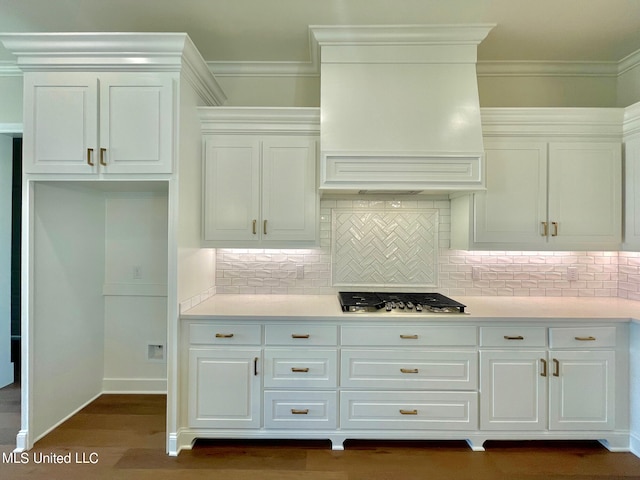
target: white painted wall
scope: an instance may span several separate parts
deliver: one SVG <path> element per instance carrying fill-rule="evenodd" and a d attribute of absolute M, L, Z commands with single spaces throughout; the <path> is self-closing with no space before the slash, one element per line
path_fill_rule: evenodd
<path fill-rule="evenodd" d="M 0 388 L 13 382 L 13 364 L 11 360 L 11 248 L 12 188 L 12 149 L 13 139 L 5 135 L 0 135 Z"/>
<path fill-rule="evenodd" d="M 29 354 L 31 369 L 29 381 L 30 403 L 30 436 L 33 442 L 102 392 L 104 346 L 104 305 L 102 291 L 104 276 L 104 246 L 105 222 L 103 193 L 81 186 L 64 183 L 43 182 L 34 184 L 34 210 L 32 234 L 33 248 L 30 257 L 33 263 L 32 287 L 39 300 L 32 305 L 30 338 L 32 343 Z"/>
<path fill-rule="evenodd" d="M 22 107 L 23 105 L 22 99 L 23 93 L 23 76 L 13 75 L 11 76 L 0 76 L 0 123 L 22 123 L 23 113 Z"/>
<path fill-rule="evenodd" d="M 631 450 L 636 456 L 640 456 L 640 322 L 633 322 L 630 327 L 630 376 L 629 380 L 630 390 L 630 421 L 631 443 Z"/>
<path fill-rule="evenodd" d="M 167 191 L 156 192 L 108 192 L 105 201 L 105 287 L 104 392 L 166 392 L 167 278 Z M 150 344 L 163 346 L 165 354 L 163 360 L 148 360 L 148 348 Z M 139 266 L 138 273 L 133 271 Z"/>

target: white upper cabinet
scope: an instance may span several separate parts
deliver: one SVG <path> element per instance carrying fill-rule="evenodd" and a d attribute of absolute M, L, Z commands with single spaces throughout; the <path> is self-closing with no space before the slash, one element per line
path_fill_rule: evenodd
<path fill-rule="evenodd" d="M 222 247 L 250 247 L 277 248 L 312 247 L 318 245 L 319 197 L 316 180 L 317 174 L 318 124 L 313 122 L 305 131 L 304 122 L 308 120 L 310 109 L 253 109 L 216 108 L 201 110 L 204 136 L 203 187 L 203 236 L 205 246 Z M 310 117 L 317 123 L 317 112 Z"/>
<path fill-rule="evenodd" d="M 171 173 L 173 153 L 173 82 L 171 74 L 153 73 L 128 73 L 37 72 L 25 74 L 24 169 L 26 173 L 87 174 L 128 174 Z"/>
<path fill-rule="evenodd" d="M 625 144 L 624 148 L 625 166 L 625 228 L 623 249 L 627 250 L 636 251 L 640 251 L 640 102 L 626 109 L 625 114 Z"/>
<path fill-rule="evenodd" d="M 485 144 L 487 189 L 483 192 L 452 198 L 452 248 L 478 250 L 619 250 L 622 240 L 622 173 L 621 126 L 611 127 L 619 115 L 621 109 L 573 109 L 569 112 L 558 109 L 547 109 L 542 113 L 537 109 L 498 109 L 487 116 Z M 494 124 L 492 114 L 499 118 Z"/>

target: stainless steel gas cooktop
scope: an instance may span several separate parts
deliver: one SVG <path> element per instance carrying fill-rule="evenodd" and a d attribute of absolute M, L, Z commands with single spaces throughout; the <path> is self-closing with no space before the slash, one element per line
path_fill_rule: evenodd
<path fill-rule="evenodd" d="M 439 293 L 407 293 L 373 292 L 339 292 L 338 296 L 343 312 L 352 313 L 362 312 L 423 313 L 463 313 L 466 306 Z"/>

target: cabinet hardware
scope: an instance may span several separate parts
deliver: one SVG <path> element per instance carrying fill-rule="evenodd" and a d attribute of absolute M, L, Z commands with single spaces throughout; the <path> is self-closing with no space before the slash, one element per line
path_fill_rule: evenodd
<path fill-rule="evenodd" d="M 291 409 L 291 413 L 294 415 L 307 415 L 309 412 L 308 408 L 303 410 L 299 409 Z"/>
<path fill-rule="evenodd" d="M 560 371 L 559 373 L 560 366 L 560 362 L 556 359 L 555 358 L 552 360 L 554 364 L 554 371 L 553 376 L 558 377 L 560 376 Z"/>
<path fill-rule="evenodd" d="M 255 357 L 254 360 L 254 376 L 257 376 L 258 374 L 258 357 Z"/>
<path fill-rule="evenodd" d="M 292 367 L 291 370 L 293 372 L 301 373 L 305 373 L 309 372 L 309 368 L 302 368 Z"/>
<path fill-rule="evenodd" d="M 416 374 L 420 371 L 416 368 L 417 369 L 410 369 L 402 368 L 399 370 L 403 373 L 410 374 Z"/>
<path fill-rule="evenodd" d="M 226 334 L 220 333 L 216 333 L 215 337 L 218 338 L 231 338 L 235 335 L 232 333 Z"/>
<path fill-rule="evenodd" d="M 104 158 L 104 155 L 106 151 L 106 148 L 100 148 L 99 163 L 103 166 L 107 166 L 107 164 Z"/>
<path fill-rule="evenodd" d="M 308 334 L 292 334 L 291 337 L 295 339 L 306 339 L 310 338 L 310 335 Z"/>
<path fill-rule="evenodd" d="M 544 359 L 540 359 L 540 360 L 542 364 L 542 370 L 541 375 L 542 377 L 546 377 L 547 375 L 547 361 Z"/>
<path fill-rule="evenodd" d="M 590 336 L 586 337 L 573 337 L 578 341 L 596 341 L 596 337 Z"/>
<path fill-rule="evenodd" d="M 524 337 L 522 336 L 511 336 L 505 335 L 504 338 L 506 340 L 524 340 Z"/>
<path fill-rule="evenodd" d="M 256 225 L 257 225 L 257 221 L 255 218 L 252 223 L 252 232 L 255 236 L 257 234 Z"/>
<path fill-rule="evenodd" d="M 406 410 L 400 409 L 399 412 L 403 415 L 417 415 L 418 413 L 417 409 L 411 410 Z"/>
<path fill-rule="evenodd" d="M 263 234 L 266 235 L 267 235 L 267 220 L 264 220 L 263 223 Z"/>
<path fill-rule="evenodd" d="M 541 222 L 541 223 L 543 227 L 543 231 L 542 236 L 546 237 L 547 235 L 548 237 L 548 223 L 546 222 Z"/>
<path fill-rule="evenodd" d="M 400 338 L 403 339 L 418 339 L 418 335 L 415 334 L 411 335 L 402 335 L 401 333 Z"/>
<path fill-rule="evenodd" d="M 91 159 L 93 152 L 93 148 L 87 148 L 87 163 L 88 165 L 93 167 L 95 165 Z"/>
<path fill-rule="evenodd" d="M 558 236 L 558 222 L 552 222 L 552 226 L 554 227 L 554 231 L 551 236 L 553 237 Z"/>

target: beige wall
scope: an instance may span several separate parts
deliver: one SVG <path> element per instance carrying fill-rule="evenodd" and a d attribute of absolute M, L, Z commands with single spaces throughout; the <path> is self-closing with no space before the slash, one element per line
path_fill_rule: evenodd
<path fill-rule="evenodd" d="M 256 76 L 236 77 L 216 77 L 228 98 L 226 106 L 271 106 L 294 107 L 320 107 L 320 76 L 302 76 L 298 77 L 290 76 L 270 76 L 260 77 Z"/>
<path fill-rule="evenodd" d="M 0 76 L 0 123 L 22 123 L 22 116 L 23 118 L 22 107 L 23 82 L 21 76 Z"/>

